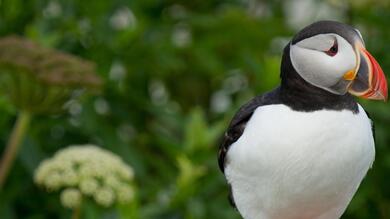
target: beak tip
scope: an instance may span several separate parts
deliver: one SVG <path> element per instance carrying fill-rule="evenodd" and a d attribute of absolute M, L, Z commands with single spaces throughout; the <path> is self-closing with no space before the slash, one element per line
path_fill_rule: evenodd
<path fill-rule="evenodd" d="M 352 94 L 366 99 L 377 100 L 382 100 L 387 103 L 388 97 L 388 89 L 386 77 L 382 69 L 379 64 L 375 59 L 364 47 L 358 45 L 360 56 L 360 66 L 358 67 L 357 74 L 353 81 L 352 85 L 350 86 L 349 91 Z M 358 77 L 360 73 L 361 77 Z"/>
<path fill-rule="evenodd" d="M 379 98 L 381 99 L 385 102 L 389 101 L 388 100 L 388 96 L 387 92 L 382 92 L 384 93 L 380 92 L 379 93 L 381 97 Z"/>

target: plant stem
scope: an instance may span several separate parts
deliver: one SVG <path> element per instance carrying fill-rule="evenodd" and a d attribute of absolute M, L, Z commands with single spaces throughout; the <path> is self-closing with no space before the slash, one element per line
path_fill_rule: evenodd
<path fill-rule="evenodd" d="M 73 210 L 71 219 L 79 219 L 80 217 L 80 211 L 81 207 L 78 207 L 74 209 Z"/>
<path fill-rule="evenodd" d="M 31 114 L 25 111 L 21 111 L 19 114 L 10 136 L 1 160 L 0 167 L 0 191 L 1 191 L 14 160 L 18 152 L 20 144 L 21 144 L 23 140 L 31 119 Z"/>

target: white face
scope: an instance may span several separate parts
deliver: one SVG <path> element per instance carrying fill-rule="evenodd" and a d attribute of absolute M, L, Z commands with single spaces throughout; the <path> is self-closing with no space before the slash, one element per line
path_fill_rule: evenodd
<path fill-rule="evenodd" d="M 347 85 L 351 82 L 346 80 L 343 77 L 347 72 L 351 71 L 355 72 L 357 68 L 358 62 L 356 54 L 351 44 L 342 37 L 336 34 L 319 34 L 301 41 L 293 45 L 290 45 L 290 54 L 292 65 L 300 76 L 305 80 L 314 86 L 319 87 L 333 93 L 341 95 L 347 93 Z"/>

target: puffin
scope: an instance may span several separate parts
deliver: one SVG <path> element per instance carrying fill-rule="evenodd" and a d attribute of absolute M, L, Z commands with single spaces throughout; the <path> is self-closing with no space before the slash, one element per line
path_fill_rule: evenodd
<path fill-rule="evenodd" d="M 334 21 L 318 21 L 307 26 L 297 33 L 285 47 L 283 51 L 280 72 L 281 84 L 270 91 L 255 97 L 241 107 L 232 119 L 223 137 L 218 154 L 218 164 L 226 179 L 230 192 L 229 199 L 244 219 L 336 219 L 341 217 L 366 174 L 373 164 L 375 153 L 374 126 L 368 114 L 353 96 L 375 100 L 387 100 L 387 82 L 384 72 L 376 60 L 366 49 L 361 33 L 355 28 L 346 24 Z"/>

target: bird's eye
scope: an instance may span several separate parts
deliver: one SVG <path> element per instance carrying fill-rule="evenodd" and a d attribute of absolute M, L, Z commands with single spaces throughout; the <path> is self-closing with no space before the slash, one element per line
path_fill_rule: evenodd
<path fill-rule="evenodd" d="M 335 40 L 333 45 L 329 50 L 325 51 L 326 54 L 330 56 L 335 56 L 337 54 L 338 50 L 338 45 L 336 40 Z"/>

